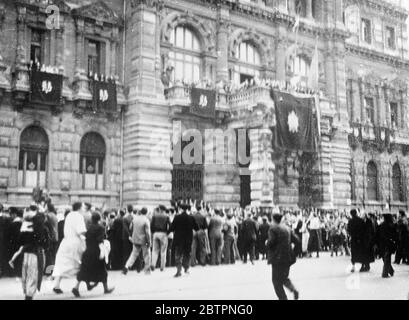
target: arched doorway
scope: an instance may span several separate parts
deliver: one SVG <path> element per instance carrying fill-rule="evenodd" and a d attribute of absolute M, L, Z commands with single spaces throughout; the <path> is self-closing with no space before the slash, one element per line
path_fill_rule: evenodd
<path fill-rule="evenodd" d="M 95 190 L 104 190 L 104 175 L 106 151 L 106 147 L 105 142 L 103 138 L 99 133 L 94 132 L 90 132 L 85 134 L 81 140 L 80 147 L 80 166 L 79 170 L 81 177 L 81 183 L 82 189 Z"/>
<path fill-rule="evenodd" d="M 47 184 L 47 168 L 49 144 L 48 136 L 44 129 L 38 126 L 30 126 L 23 130 L 20 137 L 19 167 L 18 176 L 19 185 L 23 187 L 34 187 L 44 188 Z"/>

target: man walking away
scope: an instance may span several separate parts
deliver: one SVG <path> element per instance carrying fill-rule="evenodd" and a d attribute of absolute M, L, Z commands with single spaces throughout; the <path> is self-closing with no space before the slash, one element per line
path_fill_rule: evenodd
<path fill-rule="evenodd" d="M 408 263 L 408 247 L 409 243 L 408 242 L 409 238 L 408 227 L 408 222 L 405 211 L 400 210 L 399 213 L 399 217 L 397 225 L 398 239 L 397 251 L 395 257 L 395 264 L 400 264 L 401 260 L 404 263 Z"/>
<path fill-rule="evenodd" d="M 267 243 L 268 257 L 268 263 L 272 265 L 272 280 L 274 288 L 279 300 L 287 300 L 287 296 L 285 292 L 284 287 L 290 290 L 293 294 L 296 301 L 299 297 L 299 293 L 294 286 L 289 278 L 290 267 L 295 261 L 295 255 L 291 246 L 291 244 L 296 244 L 301 241 L 296 236 L 293 231 L 281 223 L 282 215 L 276 212 L 273 216 L 273 223 L 269 230 Z"/>
<path fill-rule="evenodd" d="M 203 267 L 206 263 L 206 232 L 208 228 L 208 224 L 205 216 L 202 211 L 202 207 L 200 205 L 196 207 L 197 211 L 193 216 L 199 229 L 197 232 L 194 232 L 192 246 L 191 266 L 193 267 L 197 264 L 197 260 Z"/>
<path fill-rule="evenodd" d="M 150 274 L 150 253 L 151 239 L 150 222 L 147 216 L 147 212 L 148 212 L 146 208 L 142 208 L 139 215 L 135 216 L 133 220 L 131 225 L 132 233 L 131 241 L 133 244 L 133 249 L 129 258 L 122 272 L 126 275 L 129 269 L 133 266 L 141 251 L 142 253 L 145 265 L 145 274 Z"/>
<path fill-rule="evenodd" d="M 156 266 L 158 257 L 160 252 L 160 270 L 163 271 L 166 265 L 167 252 L 168 242 L 168 234 L 170 226 L 170 221 L 169 217 L 166 213 L 166 208 L 162 205 L 156 209 L 151 222 L 151 231 L 153 235 L 153 242 L 152 259 L 151 270 L 154 271 Z"/>
<path fill-rule="evenodd" d="M 355 272 L 355 263 L 362 263 L 363 248 L 363 241 L 362 237 L 364 232 L 364 224 L 361 218 L 359 218 L 356 209 L 352 209 L 350 212 L 351 216 L 351 220 L 348 222 L 347 231 L 350 236 L 351 246 L 351 259 L 352 267 L 351 272 Z"/>
<path fill-rule="evenodd" d="M 380 254 L 383 260 L 384 264 L 382 274 L 382 278 L 387 278 L 394 275 L 394 270 L 391 264 L 391 255 L 396 251 L 397 241 L 398 236 L 397 235 L 396 225 L 394 223 L 392 215 L 388 213 L 383 214 L 384 220 L 380 225 L 378 229 L 377 238 L 377 242 Z"/>
<path fill-rule="evenodd" d="M 243 262 L 247 264 L 247 257 L 249 254 L 251 263 L 254 264 L 255 252 L 255 246 L 257 238 L 257 227 L 256 223 L 252 217 L 251 213 L 248 213 L 247 217 L 248 218 L 243 221 L 242 226 L 243 245 L 244 251 L 244 258 Z"/>
<path fill-rule="evenodd" d="M 210 218 L 209 227 L 209 239 L 211 251 L 211 265 L 217 265 L 221 264 L 222 253 L 223 245 L 223 236 L 222 232 L 223 222 L 220 211 L 216 209 L 214 215 Z"/>
<path fill-rule="evenodd" d="M 180 209 L 182 212 L 178 215 L 176 215 L 172 223 L 170 228 L 170 232 L 174 232 L 174 236 L 173 240 L 175 249 L 175 259 L 177 270 L 175 277 L 181 277 L 182 264 L 183 265 L 185 273 L 189 273 L 190 259 L 192 243 L 193 235 L 193 230 L 198 231 L 199 229 L 197 224 L 195 220 L 192 216 L 187 213 L 191 209 L 190 205 L 181 205 Z"/>
<path fill-rule="evenodd" d="M 267 239 L 268 239 L 268 233 L 270 226 L 268 222 L 267 216 L 263 216 L 262 221 L 263 219 L 263 223 L 260 225 L 259 230 L 259 238 L 258 236 L 259 242 L 259 248 L 261 256 L 261 258 L 263 261 L 266 257 L 266 248 L 265 244 Z"/>
<path fill-rule="evenodd" d="M 234 264 L 235 262 L 234 242 L 235 238 L 235 230 L 237 227 L 235 222 L 233 218 L 233 214 L 230 212 L 228 213 L 227 214 L 227 220 L 224 224 L 224 263 L 227 264 Z"/>

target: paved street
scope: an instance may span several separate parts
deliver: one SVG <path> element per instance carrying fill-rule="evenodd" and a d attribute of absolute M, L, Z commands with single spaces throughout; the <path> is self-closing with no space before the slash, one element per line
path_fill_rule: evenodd
<path fill-rule="evenodd" d="M 82 299 L 133 299 L 140 300 L 149 299 L 181 300 L 185 299 L 202 300 L 217 300 L 221 299 L 236 300 L 264 300 L 275 299 L 271 280 L 271 271 L 264 261 L 258 261 L 255 266 L 238 263 L 232 266 L 204 267 L 196 267 L 191 270 L 191 274 L 178 279 L 173 278 L 175 271 L 172 267 L 163 272 L 158 270 L 147 276 L 142 273 L 130 272 L 125 276 L 117 272 L 109 272 L 110 284 L 115 286 L 116 290 L 112 295 L 106 296 L 102 295 L 102 285 L 90 292 L 86 292 L 85 283 L 81 287 Z M 368 299 L 373 300 L 386 299 L 393 300 L 406 299 L 409 291 L 409 266 L 403 265 L 395 266 L 395 277 L 387 279 L 380 278 L 382 264 L 379 260 L 373 265 L 370 273 L 364 274 L 357 273 L 353 274 L 347 272 L 349 265 L 348 258 L 342 257 L 333 258 L 324 253 L 319 259 L 315 258 L 298 260 L 296 265 L 292 268 L 291 277 L 301 294 L 299 299 L 315 299 L 319 300 L 338 299 Z M 58 297 L 52 293 L 52 285 L 51 281 L 45 281 L 42 292 L 34 298 L 39 299 L 73 299 L 71 291 L 74 280 L 64 280 L 61 288 L 66 292 Z M 0 279 L 0 299 L 22 299 L 21 285 L 14 279 Z"/>

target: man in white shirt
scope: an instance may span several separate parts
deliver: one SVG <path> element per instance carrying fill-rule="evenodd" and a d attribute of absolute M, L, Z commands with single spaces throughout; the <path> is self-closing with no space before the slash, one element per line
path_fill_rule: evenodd
<path fill-rule="evenodd" d="M 57 294 L 63 293 L 60 287 L 60 285 L 62 278 L 71 278 L 75 277 L 79 271 L 81 263 L 82 255 L 85 250 L 85 239 L 86 227 L 82 209 L 84 208 L 83 204 L 78 202 L 73 204 L 72 211 L 66 216 L 64 227 L 64 237 L 57 252 L 53 275 L 52 275 L 55 279 L 55 283 L 53 291 Z"/>

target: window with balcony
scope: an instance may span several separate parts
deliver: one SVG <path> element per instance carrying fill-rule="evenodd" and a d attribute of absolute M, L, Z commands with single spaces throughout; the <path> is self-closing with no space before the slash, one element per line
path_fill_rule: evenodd
<path fill-rule="evenodd" d="M 373 98 L 367 97 L 366 96 L 364 100 L 365 104 L 365 109 L 366 119 L 367 123 L 374 124 L 375 124 L 375 115 L 374 102 Z"/>
<path fill-rule="evenodd" d="M 398 104 L 394 102 L 392 102 L 391 101 L 390 106 L 391 127 L 394 129 L 398 127 Z"/>
<path fill-rule="evenodd" d="M 105 44 L 104 42 L 88 39 L 86 39 L 86 50 L 87 66 L 88 74 L 105 74 Z"/>
<path fill-rule="evenodd" d="M 20 186 L 33 188 L 38 187 L 42 188 L 46 187 L 47 178 L 46 178 L 49 143 L 48 137 L 44 129 L 37 126 L 30 126 L 21 133 L 20 140 L 19 162 L 18 179 Z"/>
<path fill-rule="evenodd" d="M 201 50 L 200 43 L 198 38 L 190 28 L 183 26 L 177 26 L 171 34 L 170 41 L 173 46 L 173 50 L 169 54 L 169 59 L 174 69 L 171 76 L 171 81 L 183 81 L 189 83 L 198 82 L 201 78 L 201 56 L 200 58 Z"/>
<path fill-rule="evenodd" d="M 106 151 L 106 146 L 103 137 L 99 134 L 95 132 L 91 132 L 84 135 L 81 141 L 80 146 L 80 166 L 79 170 L 81 177 L 82 189 L 93 190 L 104 190 L 104 174 Z"/>
<path fill-rule="evenodd" d="M 391 49 L 395 49 L 395 28 L 391 27 L 386 27 L 386 44 L 387 48 Z"/>
<path fill-rule="evenodd" d="M 392 174 L 393 196 L 393 200 L 396 201 L 403 202 L 404 200 L 403 184 L 402 175 L 400 167 L 398 163 L 395 163 L 392 168 Z"/>
<path fill-rule="evenodd" d="M 31 31 L 30 52 L 30 61 L 35 65 L 40 65 L 44 64 L 44 50 L 45 36 L 45 32 L 42 30 L 33 28 Z"/>
<path fill-rule="evenodd" d="M 363 18 L 362 17 L 361 22 L 362 40 L 367 43 L 370 44 L 372 43 L 372 32 L 371 21 L 368 19 Z"/>
<path fill-rule="evenodd" d="M 238 47 L 236 51 L 236 59 L 238 60 L 238 64 L 235 67 L 234 79 L 235 83 L 240 84 L 246 81 L 249 81 L 255 77 L 260 77 L 260 73 L 261 61 L 260 55 L 256 47 L 252 43 L 248 41 L 243 41 Z"/>
<path fill-rule="evenodd" d="M 378 172 L 376 164 L 372 161 L 370 161 L 367 166 L 367 183 L 366 188 L 368 199 L 368 200 L 377 201 L 378 199 Z"/>

